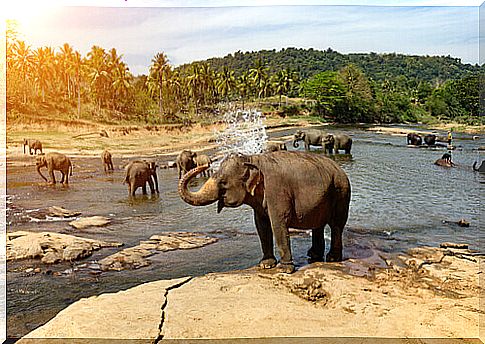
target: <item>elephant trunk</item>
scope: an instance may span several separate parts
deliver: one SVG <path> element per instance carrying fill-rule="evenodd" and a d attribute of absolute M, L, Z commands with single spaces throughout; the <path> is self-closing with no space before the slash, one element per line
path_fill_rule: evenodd
<path fill-rule="evenodd" d="M 211 204 L 218 200 L 219 194 L 219 189 L 216 180 L 212 177 L 207 180 L 200 190 L 196 192 L 192 192 L 188 190 L 187 186 L 191 179 L 208 168 L 207 164 L 193 169 L 186 173 L 182 178 L 179 183 L 178 190 L 180 197 L 187 203 L 194 206 L 202 206 Z"/>
<path fill-rule="evenodd" d="M 293 146 L 294 148 L 298 148 L 299 147 L 298 140 L 299 139 L 295 139 L 293 142 Z"/>
<path fill-rule="evenodd" d="M 38 174 L 47 182 L 48 181 L 46 177 L 42 174 L 40 170 L 41 166 L 37 166 L 36 171 L 37 169 Z"/>
<path fill-rule="evenodd" d="M 474 162 L 472 167 L 474 171 L 479 171 L 479 170 L 477 167 L 476 169 L 477 161 Z"/>

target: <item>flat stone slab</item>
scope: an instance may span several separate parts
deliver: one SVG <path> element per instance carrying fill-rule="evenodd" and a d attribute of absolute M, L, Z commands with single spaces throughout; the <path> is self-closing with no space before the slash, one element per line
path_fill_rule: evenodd
<path fill-rule="evenodd" d="M 91 216 L 93 217 L 89 217 L 81 218 L 77 220 L 68 223 L 70 225 L 77 229 L 84 229 L 90 227 L 97 226 L 95 227 L 105 226 L 111 223 L 111 219 L 101 216 Z"/>
<path fill-rule="evenodd" d="M 75 217 L 81 215 L 81 212 L 76 211 L 72 211 L 61 207 L 55 206 L 53 206 L 48 208 L 48 215 L 54 217 L 60 217 L 64 218 Z"/>
<path fill-rule="evenodd" d="M 98 262 L 102 270 L 113 270 L 120 271 L 126 269 L 135 269 L 149 265 L 151 263 L 147 258 L 158 252 L 163 252 L 184 249 L 190 249 L 199 248 L 217 242 L 217 239 L 209 237 L 202 233 L 186 232 L 169 232 L 159 235 L 153 235 L 146 241 L 141 241 L 139 246 L 127 248 L 103 259 Z"/>
<path fill-rule="evenodd" d="M 75 339 L 80 340 L 84 338 L 95 339 L 105 339 L 108 343 L 115 339 L 123 340 L 132 339 L 146 339 L 148 343 L 153 342 L 159 335 L 159 327 L 162 322 L 163 308 L 166 304 L 166 296 L 169 289 L 174 288 L 188 281 L 190 276 L 178 279 L 157 281 L 143 284 L 133 288 L 115 293 L 108 293 L 81 299 L 60 312 L 45 325 L 31 332 L 17 343 L 34 343 L 34 339 L 47 338 Z"/>
<path fill-rule="evenodd" d="M 62 261 L 71 261 L 81 259 L 92 254 L 93 251 L 98 250 L 104 247 L 117 247 L 122 246 L 122 243 L 101 241 L 69 235 L 50 232 L 38 232 L 16 231 L 18 232 L 7 233 L 6 254 L 7 261 L 14 260 L 33 258 L 33 259 L 40 258 L 43 263 L 50 264 Z"/>

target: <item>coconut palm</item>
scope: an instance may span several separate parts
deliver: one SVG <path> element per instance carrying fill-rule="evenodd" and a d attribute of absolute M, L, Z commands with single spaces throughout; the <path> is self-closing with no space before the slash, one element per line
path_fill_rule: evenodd
<path fill-rule="evenodd" d="M 147 81 L 149 84 L 149 89 L 154 93 L 156 92 L 158 97 L 159 107 L 160 114 L 163 114 L 163 87 L 166 76 L 170 72 L 170 67 L 169 62 L 167 56 L 163 53 L 157 53 L 152 60 L 152 64 L 150 67 L 149 77 Z"/>
<path fill-rule="evenodd" d="M 13 58 L 12 65 L 18 72 L 20 76 L 20 82 L 23 95 L 23 103 L 25 104 L 27 101 L 27 92 L 29 89 L 29 83 L 32 81 L 28 79 L 34 67 L 34 57 L 29 45 L 28 47 L 23 41 L 19 41 L 14 45 L 13 50 L 14 55 Z"/>
<path fill-rule="evenodd" d="M 234 71 L 230 70 L 227 66 L 223 66 L 222 71 L 218 74 L 217 85 L 217 89 L 220 95 L 228 101 L 228 98 L 231 93 L 234 89 L 236 84 L 234 73 Z"/>
<path fill-rule="evenodd" d="M 245 105 L 245 101 L 250 92 L 251 86 L 251 82 L 249 77 L 249 73 L 243 72 L 239 77 L 237 80 L 237 87 L 242 103 L 242 108 L 244 111 Z"/>
<path fill-rule="evenodd" d="M 268 87 L 267 83 L 268 80 L 267 69 L 264 64 L 262 58 L 258 58 L 255 62 L 254 66 L 250 69 L 250 74 L 249 74 L 256 88 L 257 93 L 258 95 L 258 99 L 260 99 L 262 94 L 266 93 L 264 89 L 268 90 L 267 89 Z"/>
<path fill-rule="evenodd" d="M 39 48 L 33 52 L 33 56 L 35 68 L 34 67 L 35 82 L 36 86 L 38 86 L 41 92 L 42 102 L 45 102 L 45 95 L 46 91 L 54 76 L 54 63 L 55 55 L 54 50 L 50 47 L 42 47 L 44 48 Z"/>

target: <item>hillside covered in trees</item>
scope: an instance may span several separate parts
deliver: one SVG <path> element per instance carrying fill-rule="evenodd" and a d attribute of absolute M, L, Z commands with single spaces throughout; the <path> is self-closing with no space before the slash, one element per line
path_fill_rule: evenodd
<path fill-rule="evenodd" d="M 219 121 L 221 112 L 228 108 L 243 108 L 251 107 L 285 116 L 312 115 L 324 121 L 382 123 L 429 121 L 433 120 L 483 124 L 483 117 L 479 115 L 479 75 L 484 69 L 476 65 L 464 64 L 452 57 L 412 56 L 396 54 L 342 54 L 330 49 L 324 51 L 292 48 L 251 52 L 236 52 L 221 58 L 215 58 L 174 67 L 164 52 L 154 54 L 146 75 L 133 75 L 117 50 L 94 46 L 84 57 L 67 43 L 58 48 L 44 47 L 33 49 L 17 37 L 14 30 L 7 30 L 7 120 L 18 121 L 30 116 L 60 116 L 66 119 L 81 119 L 106 123 L 158 124 L 180 122 Z"/>

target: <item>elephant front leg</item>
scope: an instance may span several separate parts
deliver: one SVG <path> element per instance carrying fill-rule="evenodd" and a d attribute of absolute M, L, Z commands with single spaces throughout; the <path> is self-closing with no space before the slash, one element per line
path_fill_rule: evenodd
<path fill-rule="evenodd" d="M 325 224 L 319 228 L 312 229 L 312 246 L 307 253 L 309 258 L 308 260 L 310 263 L 317 262 L 324 262 L 325 245 L 324 230 Z"/>
<path fill-rule="evenodd" d="M 51 183 L 50 181 L 51 184 L 56 184 L 56 182 L 54 172 L 51 168 L 48 172 L 51 179 Z"/>
<path fill-rule="evenodd" d="M 282 272 L 287 273 L 293 273 L 295 270 L 294 262 L 293 262 L 291 250 L 290 239 L 288 228 L 288 214 L 281 213 L 276 209 L 269 209 L 269 213 L 270 217 L 271 225 L 280 257 L 280 263 L 277 268 Z"/>
<path fill-rule="evenodd" d="M 148 180 L 147 179 L 150 188 L 151 194 L 154 194 L 155 192 L 154 184 L 151 177 L 149 177 Z M 146 186 L 145 187 L 146 189 Z"/>
<path fill-rule="evenodd" d="M 275 267 L 277 262 L 274 255 L 273 238 L 270 221 L 267 215 L 258 215 L 255 211 L 254 215 L 255 219 L 255 223 L 263 252 L 263 256 L 258 266 L 263 269 L 270 269 Z"/>

